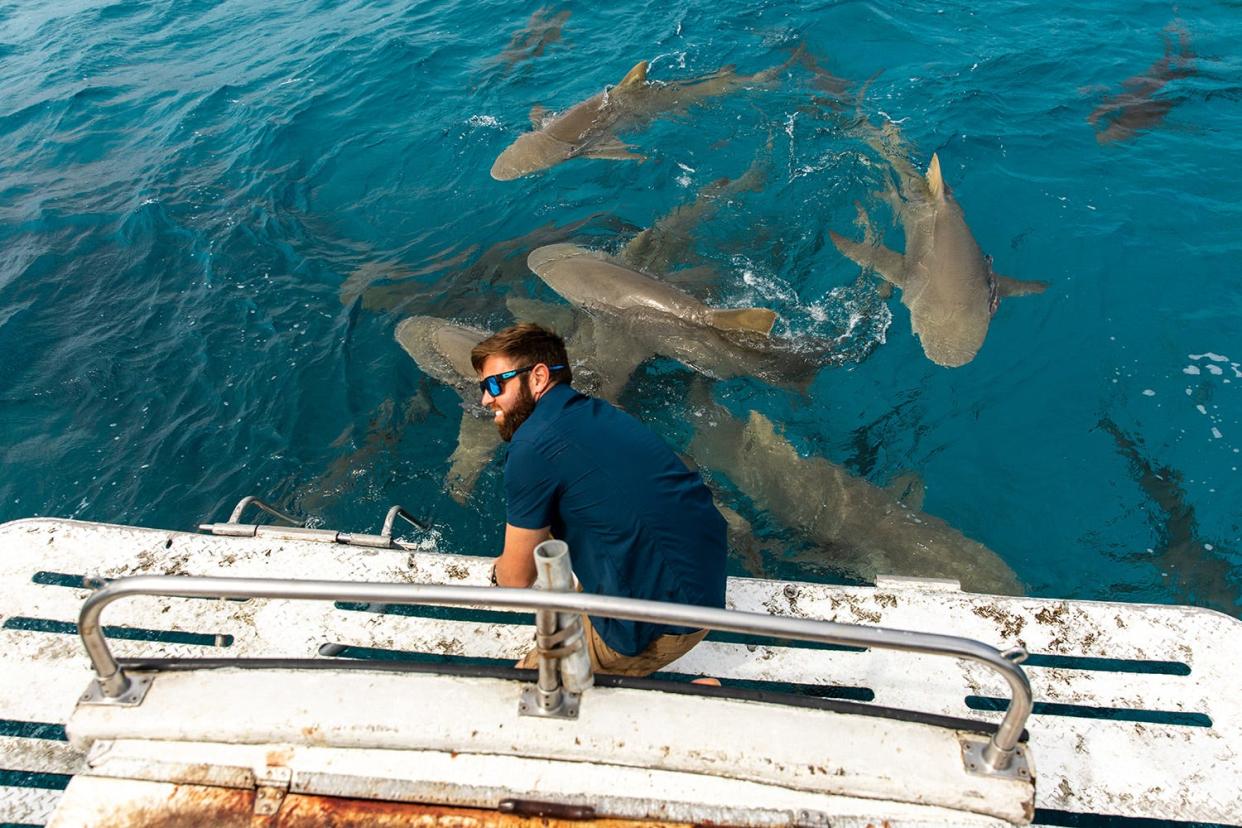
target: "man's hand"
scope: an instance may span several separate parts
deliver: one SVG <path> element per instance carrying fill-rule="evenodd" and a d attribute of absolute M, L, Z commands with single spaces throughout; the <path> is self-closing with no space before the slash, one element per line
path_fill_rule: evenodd
<path fill-rule="evenodd" d="M 536 576 L 534 557 L 535 547 L 540 543 L 551 538 L 550 527 L 534 530 L 520 528 L 506 523 L 504 551 L 496 560 L 495 571 L 498 585 L 504 587 L 529 587 L 534 583 Z"/>

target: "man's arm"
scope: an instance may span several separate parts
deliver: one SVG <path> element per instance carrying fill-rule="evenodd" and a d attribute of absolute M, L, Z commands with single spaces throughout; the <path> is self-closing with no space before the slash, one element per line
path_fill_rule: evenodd
<path fill-rule="evenodd" d="M 534 557 L 535 546 L 551 537 L 550 526 L 539 529 L 524 529 L 506 523 L 504 551 L 496 560 L 495 567 L 496 579 L 499 586 L 506 587 L 529 587 L 534 583 L 536 576 Z"/>

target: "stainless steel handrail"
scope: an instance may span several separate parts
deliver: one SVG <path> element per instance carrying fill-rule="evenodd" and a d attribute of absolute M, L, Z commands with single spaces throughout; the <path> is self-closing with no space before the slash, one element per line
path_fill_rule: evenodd
<path fill-rule="evenodd" d="M 79 631 L 104 696 L 117 699 L 131 685 L 109 649 L 100 620 L 102 610 L 116 599 L 138 595 L 195 598 L 272 598 L 454 606 L 477 605 L 516 610 L 554 610 L 651 623 L 743 633 L 832 644 L 889 649 L 955 657 L 981 663 L 1002 675 L 1012 691 L 1010 704 L 999 727 L 983 751 L 984 763 L 997 772 L 1008 768 L 1033 705 L 1030 682 L 1013 657 L 980 642 L 960 637 L 660 602 L 580 593 L 488 587 L 212 577 L 166 576 L 134 576 L 113 580 L 87 598 L 80 612 Z"/>

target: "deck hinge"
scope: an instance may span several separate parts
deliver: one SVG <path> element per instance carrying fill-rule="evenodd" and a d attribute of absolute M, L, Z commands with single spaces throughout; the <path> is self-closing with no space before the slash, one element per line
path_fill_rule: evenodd
<path fill-rule="evenodd" d="M 255 778 L 256 794 L 254 802 L 254 816 L 271 816 L 277 814 L 291 785 L 292 771 L 288 766 L 265 766 L 254 769 Z"/>

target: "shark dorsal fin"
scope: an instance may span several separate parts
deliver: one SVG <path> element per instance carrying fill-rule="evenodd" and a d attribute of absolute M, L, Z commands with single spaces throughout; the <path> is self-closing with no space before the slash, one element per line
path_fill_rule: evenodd
<path fill-rule="evenodd" d="M 534 104 L 529 111 L 529 118 L 532 128 L 539 129 L 543 126 L 543 121 L 547 113 L 546 107 L 541 104 Z"/>
<path fill-rule="evenodd" d="M 647 79 L 647 71 L 650 61 L 644 60 L 637 64 L 621 79 L 616 88 L 623 88 L 634 85 L 639 85 L 645 83 Z"/>
<path fill-rule="evenodd" d="M 926 180 L 930 191 L 933 197 L 937 200 L 944 200 L 945 188 L 941 173 L 940 166 L 937 155 L 933 154 L 926 176 Z"/>
<path fill-rule="evenodd" d="M 735 330 L 752 332 L 761 334 L 765 336 L 769 335 L 777 317 L 776 313 L 768 309 L 762 308 L 742 308 L 740 309 L 715 309 L 710 312 L 710 321 L 714 327 L 726 330 Z"/>

